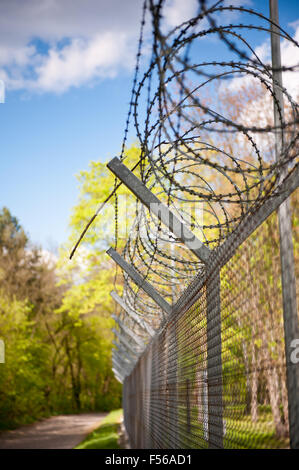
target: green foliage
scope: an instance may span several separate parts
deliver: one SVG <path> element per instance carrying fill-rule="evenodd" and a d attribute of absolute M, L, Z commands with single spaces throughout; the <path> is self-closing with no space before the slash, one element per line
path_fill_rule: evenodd
<path fill-rule="evenodd" d="M 104 233 L 90 238 L 72 262 L 68 260 L 69 251 L 73 241 L 78 235 L 78 227 L 85 223 L 85 201 L 90 200 L 90 209 L 96 200 L 102 200 L 114 184 L 114 179 L 103 164 L 91 163 L 91 171 L 80 173 L 81 196 L 78 204 L 74 209 L 71 224 L 72 232 L 68 246 L 61 249 L 57 266 L 44 261 L 41 250 L 31 245 L 17 219 L 5 207 L 0 213 L 0 338 L 6 342 L 6 363 L 0 365 L 0 428 L 9 428 L 53 414 L 90 410 L 111 410 L 119 407 L 121 403 L 121 385 L 115 380 L 111 365 L 111 325 L 112 302 L 109 294 L 113 286 L 114 266 L 106 257 L 104 243 L 96 243 L 101 237 L 109 242 L 108 227 L 111 219 L 109 211 L 103 218 Z M 138 157 L 134 151 L 131 160 Z"/>
<path fill-rule="evenodd" d="M 6 342 L 6 363 L 0 365 L 0 428 L 14 427 L 52 414 L 98 410 L 109 411 L 121 405 L 121 384 L 117 382 L 112 371 L 111 357 L 112 335 L 111 331 L 113 306 L 110 294 L 114 284 L 115 267 L 105 253 L 108 246 L 113 243 L 114 203 L 108 204 L 87 234 L 73 260 L 69 262 L 69 252 L 89 218 L 114 187 L 115 179 L 104 163 L 91 162 L 88 170 L 80 173 L 78 177 L 80 193 L 78 203 L 73 209 L 70 224 L 71 232 L 69 240 L 61 249 L 57 263 L 46 262 L 40 249 L 31 245 L 29 240 L 15 216 L 5 207 L 0 212 L 0 338 Z M 127 221 L 132 221 L 135 209 L 135 200 L 124 186 L 119 192 L 118 200 L 121 226 L 128 226 Z M 132 166 L 139 160 L 140 150 L 133 146 L 127 153 L 127 165 Z"/>
<path fill-rule="evenodd" d="M 115 183 L 115 177 L 107 168 L 105 163 L 91 161 L 89 165 L 89 170 L 80 172 L 78 176 L 79 186 L 79 200 L 77 205 L 73 209 L 70 223 L 72 230 L 70 238 L 71 245 L 73 245 L 82 231 L 85 225 L 95 213 L 100 203 L 104 201 L 114 187 Z M 90 250 L 88 257 L 90 261 L 96 256 L 105 251 L 109 245 L 114 244 L 114 209 L 115 199 L 112 198 L 104 207 L 87 232 L 81 245 Z M 124 237 L 120 237 L 124 243 L 126 228 L 128 232 L 133 219 L 135 208 L 135 199 L 126 187 L 122 185 L 117 192 L 118 196 L 117 201 L 119 205 L 119 216 L 122 227 L 121 227 Z M 133 145 L 127 150 L 125 164 L 131 169 L 140 157 L 140 149 Z"/>
<path fill-rule="evenodd" d="M 0 428 L 4 428 L 13 426 L 21 422 L 29 422 L 48 411 L 45 406 L 45 397 L 44 393 L 47 382 L 47 368 L 48 346 L 37 339 L 33 334 L 34 323 L 28 319 L 31 309 L 26 302 L 14 300 L 10 300 L 6 294 L 0 291 L 0 329 L 2 338 L 5 340 L 5 363 L 0 366 Z"/>

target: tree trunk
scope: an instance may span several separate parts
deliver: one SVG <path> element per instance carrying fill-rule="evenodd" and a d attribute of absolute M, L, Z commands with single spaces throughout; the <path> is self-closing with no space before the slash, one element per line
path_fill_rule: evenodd
<path fill-rule="evenodd" d="M 281 378 L 281 391 L 283 408 L 284 422 L 286 428 L 286 432 L 288 432 L 289 427 L 289 423 L 288 404 L 288 394 L 286 384 L 286 372 L 284 367 L 282 367 Z"/>
<path fill-rule="evenodd" d="M 253 422 L 256 422 L 258 418 L 258 373 L 257 369 L 256 350 L 255 346 L 253 343 L 252 352 L 252 364 L 251 385 L 251 418 Z"/>
<path fill-rule="evenodd" d="M 66 353 L 68 358 L 68 362 L 70 369 L 71 376 L 72 390 L 73 404 L 74 402 L 75 407 L 79 412 L 81 408 L 80 394 L 81 390 L 80 389 L 80 381 L 77 380 L 75 375 L 72 357 L 71 352 L 69 345 L 68 339 L 66 336 L 66 342 L 65 340 L 66 348 Z M 80 374 L 79 377 L 80 379 Z"/>
<path fill-rule="evenodd" d="M 286 429 L 282 422 L 279 404 L 279 389 L 278 376 L 277 371 L 274 365 L 268 372 L 266 375 L 271 407 L 275 426 L 275 429 L 277 437 L 281 437 L 285 436 Z"/>

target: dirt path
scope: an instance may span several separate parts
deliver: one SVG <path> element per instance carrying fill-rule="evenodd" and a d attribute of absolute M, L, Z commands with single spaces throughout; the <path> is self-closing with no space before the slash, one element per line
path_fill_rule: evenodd
<path fill-rule="evenodd" d="M 63 415 L 49 418 L 29 426 L 24 426 L 16 430 L 0 433 L 0 449 L 72 449 L 84 439 L 86 435 L 98 427 L 101 421 L 108 413 L 86 413 L 78 415 Z"/>

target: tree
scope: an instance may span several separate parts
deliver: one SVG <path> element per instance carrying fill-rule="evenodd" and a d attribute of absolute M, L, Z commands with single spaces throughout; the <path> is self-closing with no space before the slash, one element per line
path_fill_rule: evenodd
<path fill-rule="evenodd" d="M 80 185 L 80 194 L 78 203 L 73 209 L 70 223 L 71 231 L 69 242 L 61 248 L 58 266 L 59 285 L 65 289 L 61 305 L 56 311 L 64 321 L 63 336 L 61 342 L 66 358 L 64 373 L 69 374 L 72 392 L 72 401 L 78 410 L 82 408 L 82 403 L 87 401 L 88 394 L 95 405 L 109 407 L 113 403 L 119 407 L 121 388 L 114 377 L 112 371 L 111 353 L 113 336 L 111 329 L 114 323 L 110 316 L 114 311 L 114 305 L 110 293 L 114 287 L 115 273 L 115 264 L 106 256 L 106 251 L 109 246 L 114 244 L 114 205 L 108 204 L 100 214 L 88 232 L 73 258 L 69 261 L 69 254 L 84 226 L 95 212 L 100 202 L 104 200 L 115 185 L 115 177 L 102 162 L 90 162 L 90 170 L 81 172 L 78 177 Z M 118 246 L 123 246 L 135 214 L 135 199 L 125 187 L 121 187 L 118 194 L 119 214 L 119 226 L 122 231 Z M 132 146 L 126 153 L 126 163 L 129 167 L 134 165 L 139 157 L 140 151 L 136 146 Z M 119 279 L 116 284 L 118 288 L 122 289 Z M 115 395 L 110 394 L 113 389 Z"/>

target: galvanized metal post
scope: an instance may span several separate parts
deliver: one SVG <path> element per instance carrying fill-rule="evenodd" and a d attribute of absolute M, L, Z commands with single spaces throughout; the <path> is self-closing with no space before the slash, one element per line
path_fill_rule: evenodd
<path fill-rule="evenodd" d="M 158 431 L 156 422 L 157 404 L 157 362 L 157 340 L 151 346 L 151 376 L 150 380 L 151 384 L 150 393 L 150 402 L 149 425 L 149 431 L 151 443 L 151 448 L 156 448 L 156 436 Z"/>
<path fill-rule="evenodd" d="M 123 363 L 128 370 L 131 371 L 134 363 L 130 362 L 127 358 L 117 351 L 116 350 L 112 350 L 112 359 L 114 359 L 115 358 L 118 362 Z"/>
<path fill-rule="evenodd" d="M 188 377 L 186 380 L 186 430 L 188 435 L 191 431 L 191 415 L 190 408 L 191 410 L 190 401 L 190 380 Z"/>
<path fill-rule="evenodd" d="M 291 448 L 299 448 L 299 364 L 292 364 L 291 360 L 292 348 L 292 341 L 299 338 L 299 333 L 298 318 L 296 300 L 296 282 L 292 236 L 291 215 L 290 202 L 289 198 L 280 205 L 278 211 L 279 226 L 280 236 L 280 248 L 283 306 L 284 326 L 287 382 L 288 394 L 289 423 L 290 443 Z M 271 44 L 273 76 L 273 90 L 276 100 L 274 100 L 274 124 L 277 128 L 275 132 L 275 146 L 276 160 L 279 160 L 284 143 L 283 129 L 279 127 L 284 123 L 284 111 L 282 87 L 281 57 L 279 29 L 276 25 L 280 25 L 279 24 L 278 7 L 278 0 L 270 0 L 270 19 L 275 25 L 271 25 Z"/>
<path fill-rule="evenodd" d="M 124 377 L 128 375 L 129 375 L 129 369 L 125 368 L 128 367 L 122 362 L 120 362 L 120 360 L 114 357 L 113 359 L 112 357 L 112 363 L 115 369 L 119 370 L 119 372 L 121 372 Z"/>
<path fill-rule="evenodd" d="M 129 264 L 111 247 L 105 252 L 125 271 L 132 280 L 152 298 L 161 308 L 165 313 L 169 314 L 172 312 L 172 308 L 170 304 L 162 298 L 153 286 L 148 282 L 138 273 L 134 267 Z"/>
<path fill-rule="evenodd" d="M 113 340 L 112 343 L 112 345 L 114 345 L 116 349 L 121 355 L 122 356 L 126 358 L 132 365 L 135 364 L 136 358 L 132 357 L 129 353 L 127 349 L 120 344 Z"/>
<path fill-rule="evenodd" d="M 127 397 L 128 383 L 127 378 L 125 378 L 123 383 L 122 398 L 123 417 L 123 422 L 127 433 L 128 435 L 127 429 L 128 425 L 127 418 L 128 414 L 127 401 Z"/>
<path fill-rule="evenodd" d="M 148 449 L 152 448 L 152 442 L 150 430 L 151 422 L 151 406 L 152 408 L 151 396 L 152 364 L 152 348 L 150 348 L 148 352 L 146 357 L 145 368 L 145 395 L 146 399 L 145 410 L 145 432 L 146 430 L 145 439 L 145 443 L 144 447 Z"/>
<path fill-rule="evenodd" d="M 176 322 L 173 318 L 168 327 L 168 340 L 169 344 L 168 349 L 167 381 L 168 386 L 169 402 L 168 416 L 169 420 L 169 433 L 172 439 L 172 448 L 179 448 L 178 439 L 179 441 L 178 416 L 178 406 L 179 402 L 178 397 L 178 376 L 177 371 L 178 363 L 177 340 L 176 326 Z"/>
<path fill-rule="evenodd" d="M 202 398 L 203 418 L 203 423 L 204 439 L 207 443 L 209 438 L 208 431 L 208 424 L 209 420 L 208 409 L 208 395 L 207 376 L 207 372 L 205 369 L 203 372 L 203 394 Z"/>
<path fill-rule="evenodd" d="M 151 326 L 141 319 L 139 315 L 134 312 L 124 301 L 114 290 L 110 294 L 112 297 L 123 309 L 140 327 L 147 331 L 150 336 L 154 336 L 155 332 L 155 331 Z"/>
<path fill-rule="evenodd" d="M 113 328 L 111 330 L 118 338 L 120 342 L 121 343 L 122 343 L 127 350 L 131 352 L 131 354 L 137 358 L 139 355 L 141 351 L 135 348 L 125 339 L 123 335 L 121 335 L 118 331 Z"/>
<path fill-rule="evenodd" d="M 169 208 L 154 195 L 124 164 L 116 157 L 107 164 L 107 166 L 133 193 L 148 209 L 158 217 L 175 236 L 179 239 L 204 263 L 208 262 L 210 254 L 210 250 L 192 233 L 186 225 L 177 218 L 175 214 L 171 212 Z"/>
<path fill-rule="evenodd" d="M 208 407 L 208 434 L 209 448 L 223 448 L 223 405 L 222 364 L 221 322 L 220 287 L 220 272 L 216 270 L 208 279 L 206 285 L 207 321 L 207 367 Z"/>
<path fill-rule="evenodd" d="M 123 383 L 125 376 L 118 370 L 117 370 L 113 367 L 112 366 L 112 371 L 113 371 L 115 376 L 119 381 L 119 382 Z"/>
<path fill-rule="evenodd" d="M 125 325 L 123 323 L 119 318 L 119 317 L 113 314 L 111 316 L 118 325 L 125 335 L 129 336 L 141 349 L 142 351 L 145 347 L 145 345 L 143 341 L 133 332 Z"/>
<path fill-rule="evenodd" d="M 169 412 L 170 422 L 174 445 L 173 444 L 173 448 L 179 448 L 179 443 L 178 445 L 179 437 L 178 412 L 178 406 L 179 402 L 178 397 L 178 356 L 177 333 L 177 321 L 173 318 L 169 325 L 170 339 L 168 375 L 168 382 L 169 386 L 171 401 Z M 171 242 L 171 251 L 172 259 L 171 263 L 174 275 L 176 266 L 175 259 L 175 244 Z M 176 294 L 177 294 L 176 290 L 175 277 L 173 277 L 172 292 L 172 305 L 175 304 Z"/>

